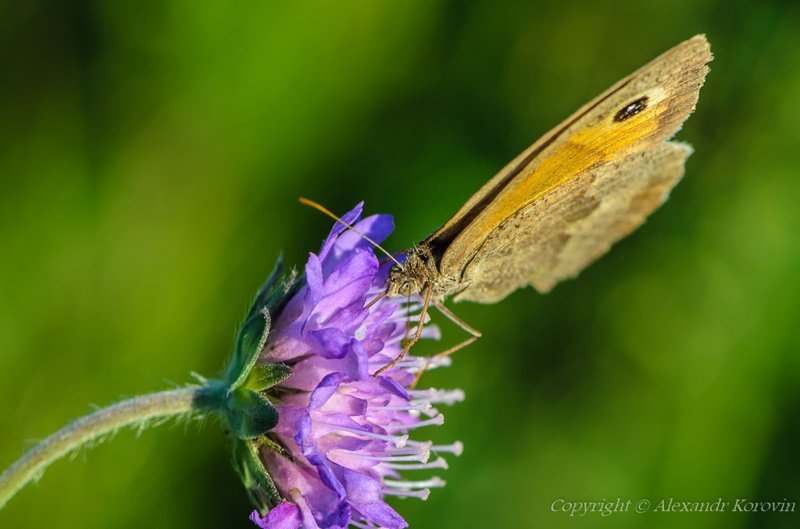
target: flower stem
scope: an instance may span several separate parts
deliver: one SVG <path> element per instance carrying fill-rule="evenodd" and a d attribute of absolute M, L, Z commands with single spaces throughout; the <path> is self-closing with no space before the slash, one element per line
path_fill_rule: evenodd
<path fill-rule="evenodd" d="M 195 401 L 201 388 L 192 387 L 166 391 L 135 397 L 115 404 L 78 419 L 43 440 L 21 457 L 0 476 L 0 509 L 23 487 L 29 482 L 39 477 L 46 467 L 64 455 L 95 439 L 125 426 L 135 424 L 145 425 L 148 420 L 187 414 L 197 410 Z"/>

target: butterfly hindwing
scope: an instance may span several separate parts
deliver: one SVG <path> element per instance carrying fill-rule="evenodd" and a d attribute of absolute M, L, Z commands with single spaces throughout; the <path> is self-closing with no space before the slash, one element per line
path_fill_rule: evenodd
<path fill-rule="evenodd" d="M 683 175 L 685 161 L 691 152 L 689 145 L 666 141 L 653 149 L 637 153 L 578 175 L 571 186 L 558 187 L 522 209 L 491 233 L 464 272 L 462 280 L 463 289 L 454 299 L 488 303 L 496 302 L 518 288 L 530 284 L 541 292 L 547 292 L 558 282 L 574 276 L 606 252 L 616 242 L 636 229 L 652 211 L 660 206 Z"/>

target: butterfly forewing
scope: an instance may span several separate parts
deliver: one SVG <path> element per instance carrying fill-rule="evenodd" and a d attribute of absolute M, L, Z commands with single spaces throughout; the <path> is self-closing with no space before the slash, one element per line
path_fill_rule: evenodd
<path fill-rule="evenodd" d="M 611 244 L 634 229 L 660 202 L 644 207 L 623 207 L 618 205 L 621 195 L 630 191 L 631 179 L 643 179 L 639 184 L 647 189 L 648 170 L 659 170 L 655 165 L 630 156 L 654 150 L 652 159 L 667 158 L 674 181 L 681 176 L 685 151 L 663 145 L 680 127 L 694 108 L 711 59 L 710 48 L 704 36 L 697 36 L 675 47 L 615 85 L 579 110 L 513 160 L 475 194 L 447 223 L 424 242 L 439 260 L 438 269 L 443 276 L 459 279 L 460 299 L 489 302 L 500 299 L 516 288 L 529 283 L 542 291 L 548 290 L 559 280 L 576 275 L 581 269 L 607 250 Z M 579 207 L 605 208 L 603 222 L 610 228 L 605 232 L 600 231 L 601 222 L 593 227 L 590 244 L 569 243 L 561 240 L 572 235 L 564 227 Z M 555 199 L 568 200 L 570 195 L 592 198 L 586 203 L 575 197 L 568 208 L 547 208 L 547 204 Z M 605 183 L 590 194 L 588 185 L 601 175 Z M 529 263 L 511 273 L 506 268 L 509 263 Z M 524 244 L 514 230 L 525 231 Z M 539 264 L 540 272 L 535 272 L 539 258 L 551 260 Z M 680 164 L 681 170 L 676 176 L 673 165 Z M 652 182 L 654 195 L 661 188 Z M 499 243 L 507 240 L 508 244 L 500 250 Z M 611 209 L 605 202 L 617 204 Z"/>

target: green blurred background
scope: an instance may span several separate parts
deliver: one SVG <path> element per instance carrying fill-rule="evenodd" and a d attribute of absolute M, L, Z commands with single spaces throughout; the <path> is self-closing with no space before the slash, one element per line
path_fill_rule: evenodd
<path fill-rule="evenodd" d="M 455 367 L 429 374 L 430 385 L 464 388 L 468 400 L 447 412 L 447 424 L 430 434 L 443 441 L 462 439 L 467 449 L 445 474 L 449 486 L 423 501 L 396 503 L 414 528 L 609 527 L 759 528 L 800 526 L 800 514 L 624 514 L 570 518 L 549 508 L 554 500 L 649 499 L 705 500 L 741 498 L 800 501 L 800 321 L 800 5 L 796 2 L 697 1 L 449 2 L 426 0 L 383 2 L 4 2 L 0 10 L 0 399 L 0 467 L 11 463 L 27 446 L 98 404 L 187 382 L 190 370 L 211 376 L 220 368 L 243 310 L 282 248 L 290 263 L 301 264 L 329 229 L 330 221 L 295 200 L 308 195 L 341 213 L 363 198 L 369 211 L 394 213 L 398 227 L 388 246 L 404 249 L 434 229 L 505 162 L 600 91 L 669 47 L 696 33 L 707 33 L 716 57 L 697 110 L 678 137 L 696 146 L 684 180 L 662 211 L 579 278 L 542 297 L 527 288 L 496 306 L 458 305 L 457 313 L 485 333 L 483 339 L 456 357 Z M 175 426 L 146 431 L 138 440 L 130 430 L 71 462 L 61 461 L 0 512 L 0 528 L 247 528 L 249 505 L 228 461 L 225 437 L 213 423 L 203 428 Z M 447 344 L 464 338 L 458 330 L 444 324 Z"/>

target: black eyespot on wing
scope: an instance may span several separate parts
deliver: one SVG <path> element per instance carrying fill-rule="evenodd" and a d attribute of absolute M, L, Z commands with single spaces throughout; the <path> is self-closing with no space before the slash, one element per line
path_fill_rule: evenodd
<path fill-rule="evenodd" d="M 629 103 L 619 110 L 614 117 L 614 122 L 621 122 L 641 112 L 647 107 L 647 103 L 649 99 L 646 95 Z"/>

